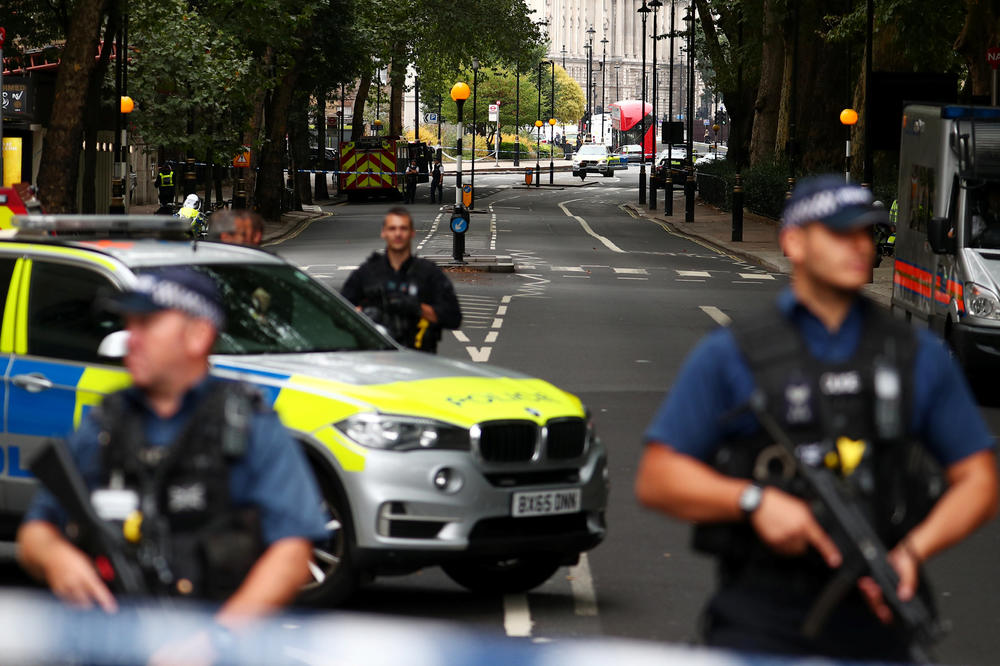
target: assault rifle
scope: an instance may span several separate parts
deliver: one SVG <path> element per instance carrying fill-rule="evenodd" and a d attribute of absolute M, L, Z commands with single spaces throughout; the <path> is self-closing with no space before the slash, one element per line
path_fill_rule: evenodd
<path fill-rule="evenodd" d="M 90 501 L 86 485 L 69 452 L 65 442 L 59 439 L 48 439 L 29 461 L 29 469 L 59 502 L 79 528 L 83 549 L 92 556 L 104 557 L 110 565 L 113 577 L 109 582 L 114 589 L 129 596 L 148 596 L 150 591 L 140 566 L 129 557 L 123 535 L 99 517 Z"/>
<path fill-rule="evenodd" d="M 842 554 L 843 562 L 834 578 L 823 591 L 803 622 L 802 633 L 808 637 L 816 636 L 835 607 L 863 576 L 870 576 L 879 587 L 883 598 L 909 643 L 910 656 L 916 663 L 930 663 L 929 647 L 944 635 L 944 628 L 930 609 L 918 596 L 904 602 L 897 593 L 899 576 L 889 562 L 887 549 L 863 513 L 853 501 L 846 499 L 842 481 L 826 469 L 816 468 L 802 462 L 796 453 L 795 446 L 778 422 L 766 409 L 766 397 L 758 390 L 751 398 L 749 406 L 764 429 L 792 458 L 809 494 L 824 507 L 828 520 L 824 520 L 824 526 Z"/>

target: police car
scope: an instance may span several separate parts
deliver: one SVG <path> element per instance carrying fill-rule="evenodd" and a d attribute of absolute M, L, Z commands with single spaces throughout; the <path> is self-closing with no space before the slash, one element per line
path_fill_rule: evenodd
<path fill-rule="evenodd" d="M 0 239 L 0 351 L 7 361 L 2 386 L 4 428 L 0 461 L 0 510 L 9 528 L 26 509 L 36 485 L 24 462 L 45 438 L 66 436 L 104 395 L 129 383 L 121 361 L 98 355 L 99 346 L 113 340 L 121 322 L 91 307 L 100 290 L 130 288 L 141 274 L 171 265 L 190 265 L 214 278 L 226 302 L 227 325 L 212 356 L 212 374 L 257 385 L 306 452 L 330 515 L 327 541 L 317 546 L 302 600 L 332 603 L 346 598 L 361 580 L 375 575 L 404 573 L 439 564 L 451 578 L 471 590 L 505 592 L 531 589 L 602 541 L 608 488 L 605 452 L 579 399 L 540 379 L 486 365 L 475 365 L 402 349 L 345 300 L 282 259 L 261 250 L 209 242 L 171 241 L 153 238 L 66 234 L 81 223 L 70 218 L 23 218 L 17 237 Z M 110 218 L 117 230 L 164 224 L 163 218 Z"/>
<path fill-rule="evenodd" d="M 577 177 L 583 177 L 587 173 L 599 173 L 605 177 L 611 177 L 616 170 L 624 170 L 628 168 L 627 160 L 621 156 L 609 153 L 606 146 L 602 144 L 585 144 L 575 153 L 572 163 L 572 176 Z"/>

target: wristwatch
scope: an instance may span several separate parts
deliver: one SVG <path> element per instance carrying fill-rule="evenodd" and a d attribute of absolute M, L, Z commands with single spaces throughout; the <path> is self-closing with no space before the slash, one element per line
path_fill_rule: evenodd
<path fill-rule="evenodd" d="M 739 497 L 739 507 L 743 512 L 745 517 L 749 517 L 752 513 L 758 509 L 761 503 L 763 495 L 763 489 L 761 485 L 752 482 L 744 488 Z"/>

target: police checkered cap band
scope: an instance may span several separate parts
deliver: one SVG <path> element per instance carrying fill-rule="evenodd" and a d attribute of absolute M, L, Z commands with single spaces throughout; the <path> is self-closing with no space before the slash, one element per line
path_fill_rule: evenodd
<path fill-rule="evenodd" d="M 209 319 L 217 328 L 221 328 L 224 320 L 221 308 L 204 296 L 177 282 L 167 279 L 161 279 L 156 276 L 147 274 L 139 277 L 133 291 L 137 293 L 147 295 L 155 306 L 161 309 L 176 309 L 195 317 Z"/>
<path fill-rule="evenodd" d="M 842 176 L 825 175 L 806 179 L 799 182 L 786 205 L 783 216 L 783 224 L 785 228 L 804 225 L 813 222 L 818 222 L 832 229 L 840 231 L 876 224 L 885 224 L 889 220 L 886 212 L 873 207 L 873 196 L 870 191 L 857 185 L 845 183 Z"/>

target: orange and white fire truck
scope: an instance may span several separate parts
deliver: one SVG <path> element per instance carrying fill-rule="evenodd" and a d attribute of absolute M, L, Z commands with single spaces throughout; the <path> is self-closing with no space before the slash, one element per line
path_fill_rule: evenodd
<path fill-rule="evenodd" d="M 411 159 L 417 160 L 419 173 L 418 182 L 428 182 L 429 148 L 422 142 L 407 142 L 381 136 L 366 136 L 354 141 L 340 143 L 340 160 L 339 189 L 351 200 L 377 196 L 401 197 L 405 188 L 405 179 L 403 173 Z"/>

